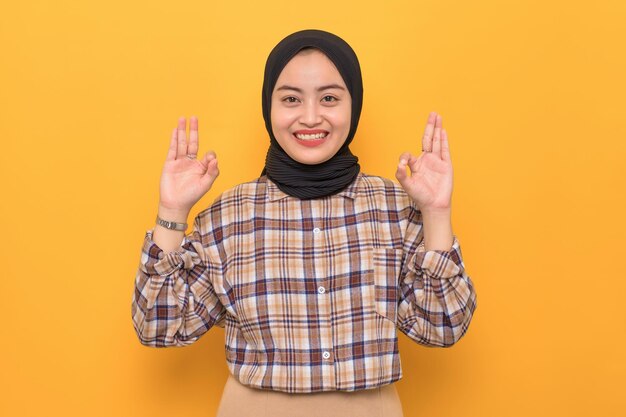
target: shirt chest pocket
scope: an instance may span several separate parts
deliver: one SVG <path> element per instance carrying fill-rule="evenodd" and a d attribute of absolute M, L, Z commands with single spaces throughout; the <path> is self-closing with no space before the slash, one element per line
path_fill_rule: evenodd
<path fill-rule="evenodd" d="M 396 323 L 399 290 L 399 282 L 402 265 L 403 252 L 401 249 L 383 248 L 374 248 L 371 253 L 372 270 L 374 289 L 374 303 L 376 312 L 380 315 Z"/>

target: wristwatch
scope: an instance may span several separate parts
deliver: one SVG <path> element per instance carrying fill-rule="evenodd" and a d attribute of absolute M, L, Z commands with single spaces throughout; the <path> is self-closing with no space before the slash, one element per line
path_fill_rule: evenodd
<path fill-rule="evenodd" d="M 171 230 L 186 231 L 188 227 L 188 223 L 180 223 L 169 221 L 168 221 L 161 219 L 157 214 L 156 223 L 166 228 Z"/>

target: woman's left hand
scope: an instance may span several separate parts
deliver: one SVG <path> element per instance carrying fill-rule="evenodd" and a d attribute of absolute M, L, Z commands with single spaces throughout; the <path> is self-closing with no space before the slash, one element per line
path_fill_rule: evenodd
<path fill-rule="evenodd" d="M 422 153 L 417 157 L 408 152 L 402 154 L 397 168 L 396 177 L 406 192 L 411 197 L 422 212 L 436 212 L 450 210 L 453 184 L 453 172 L 448 143 L 447 133 L 442 127 L 442 117 L 435 112 L 431 112 L 429 116 L 422 141 Z M 410 173 L 406 172 L 408 166 Z"/>

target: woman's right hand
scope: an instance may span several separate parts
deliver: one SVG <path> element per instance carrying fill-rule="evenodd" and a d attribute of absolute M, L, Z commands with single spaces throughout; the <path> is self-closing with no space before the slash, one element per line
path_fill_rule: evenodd
<path fill-rule="evenodd" d="M 186 117 L 179 118 L 178 126 L 173 130 L 169 149 L 163 169 L 160 181 L 160 208 L 175 212 L 189 212 L 192 208 L 210 188 L 219 174 L 217 157 L 213 151 L 207 152 L 202 159 L 197 159 L 198 145 L 198 120 L 195 116 L 190 118 L 189 145 L 186 139 Z"/>

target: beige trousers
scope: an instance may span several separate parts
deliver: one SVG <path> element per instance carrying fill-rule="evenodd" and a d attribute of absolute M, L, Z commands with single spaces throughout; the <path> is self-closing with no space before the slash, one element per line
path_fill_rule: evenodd
<path fill-rule="evenodd" d="M 306 394 L 293 394 L 277 391 L 255 389 L 241 384 L 233 375 L 228 376 L 218 409 L 217 417 L 336 417 L 402 417 L 403 413 L 399 397 L 394 384 L 387 385 L 372 389 L 349 392 L 342 391 L 322 392 Z"/>

